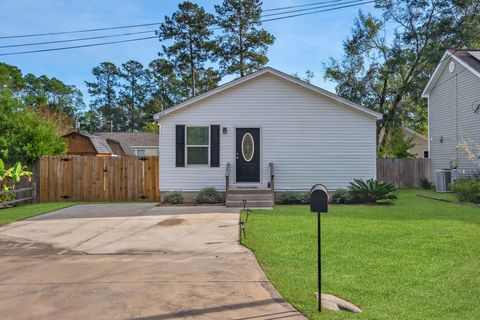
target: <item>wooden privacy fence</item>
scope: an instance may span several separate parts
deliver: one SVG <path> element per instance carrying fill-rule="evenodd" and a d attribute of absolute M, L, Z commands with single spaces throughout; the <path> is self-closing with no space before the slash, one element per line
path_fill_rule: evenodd
<path fill-rule="evenodd" d="M 26 202 L 36 202 L 36 183 L 32 183 L 32 187 L 18 188 L 6 191 L 0 191 L 0 208 L 7 207 L 21 203 Z M 2 197 L 7 197 L 13 194 L 14 198 L 10 200 L 3 201 Z M 23 198 L 18 195 L 23 193 Z"/>
<path fill-rule="evenodd" d="M 388 182 L 394 185 L 398 188 L 420 188 L 420 179 L 426 179 L 431 180 L 430 173 L 430 159 L 426 158 L 405 158 L 401 159 L 377 159 L 377 179 L 383 181 Z"/>
<path fill-rule="evenodd" d="M 160 201 L 159 180 L 159 160 L 158 156 L 140 157 L 127 156 L 117 157 L 73 156 L 65 157 L 44 157 L 39 160 L 39 194 L 41 202 L 62 201 Z"/>

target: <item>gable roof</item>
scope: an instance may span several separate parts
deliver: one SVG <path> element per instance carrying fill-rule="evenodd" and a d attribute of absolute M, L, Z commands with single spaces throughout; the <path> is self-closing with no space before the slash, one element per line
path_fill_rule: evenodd
<path fill-rule="evenodd" d="M 158 133 L 131 132 L 102 132 L 100 133 L 95 133 L 95 135 L 103 138 L 115 140 L 115 141 L 119 142 L 123 149 L 127 155 L 134 155 L 133 147 L 159 147 L 159 137 Z"/>
<path fill-rule="evenodd" d="M 154 115 L 154 119 L 158 120 L 168 115 L 176 112 L 186 107 L 219 93 L 265 74 L 271 74 L 295 84 L 316 93 L 331 99 L 345 106 L 361 112 L 378 120 L 383 118 L 381 114 L 350 101 L 328 91 L 292 76 L 270 67 L 265 68 L 243 77 L 231 81 L 216 88 L 185 101 Z"/>
<path fill-rule="evenodd" d="M 475 75 L 480 78 L 480 49 L 467 49 L 463 50 L 453 49 L 449 49 L 445 51 L 445 52 L 422 93 L 421 97 L 427 98 L 430 92 L 433 88 L 437 82 L 446 66 L 447 66 L 451 59 L 455 60 Z"/>
<path fill-rule="evenodd" d="M 419 139 L 427 141 L 429 139 L 423 135 L 417 132 L 412 129 L 407 127 L 403 127 L 404 132 L 408 133 L 419 138 Z"/>
<path fill-rule="evenodd" d="M 125 154 L 123 149 L 120 144 L 116 141 L 112 139 L 108 139 L 94 135 L 88 133 L 77 129 L 73 129 L 62 137 L 66 137 L 73 134 L 77 134 L 85 137 L 89 139 L 93 146 L 97 154 L 114 154 L 121 155 Z M 116 149 L 116 153 L 111 149 Z"/>

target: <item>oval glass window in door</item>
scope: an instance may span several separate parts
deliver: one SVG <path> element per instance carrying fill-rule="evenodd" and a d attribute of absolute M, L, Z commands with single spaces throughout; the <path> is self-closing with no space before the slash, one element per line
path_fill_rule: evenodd
<path fill-rule="evenodd" d="M 253 137 L 250 133 L 246 132 L 242 139 L 242 155 L 245 161 L 249 162 L 253 159 L 254 155 L 254 141 Z"/>

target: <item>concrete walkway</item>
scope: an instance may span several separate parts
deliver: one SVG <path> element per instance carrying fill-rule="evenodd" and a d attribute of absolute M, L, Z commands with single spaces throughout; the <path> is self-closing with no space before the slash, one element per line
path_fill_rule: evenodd
<path fill-rule="evenodd" d="M 246 319 L 306 319 L 281 298 L 265 277 L 251 252 L 239 244 L 239 210 L 220 207 L 157 207 L 152 204 L 93 204 L 74 206 L 28 220 L 17 222 L 0 228 L 0 319 Z"/>

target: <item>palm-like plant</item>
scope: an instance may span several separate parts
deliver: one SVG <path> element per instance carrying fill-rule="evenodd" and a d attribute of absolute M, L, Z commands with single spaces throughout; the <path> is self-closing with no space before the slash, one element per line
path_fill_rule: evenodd
<path fill-rule="evenodd" d="M 21 178 L 25 176 L 30 180 L 31 178 L 32 172 L 26 170 L 26 167 L 22 166 L 20 162 L 15 163 L 15 165 L 7 169 L 5 167 L 4 163 L 0 158 L 0 191 L 6 191 L 13 190 L 16 183 L 20 182 Z M 14 199 L 14 194 L 12 193 L 0 197 L 0 201 L 12 200 L 12 196 Z"/>
<path fill-rule="evenodd" d="M 371 202 L 376 202 L 379 200 L 387 200 L 398 199 L 393 193 L 396 189 L 392 184 L 385 182 L 372 179 L 365 180 L 361 179 L 354 179 L 354 181 L 350 183 L 349 190 L 354 199 L 358 201 Z"/>

